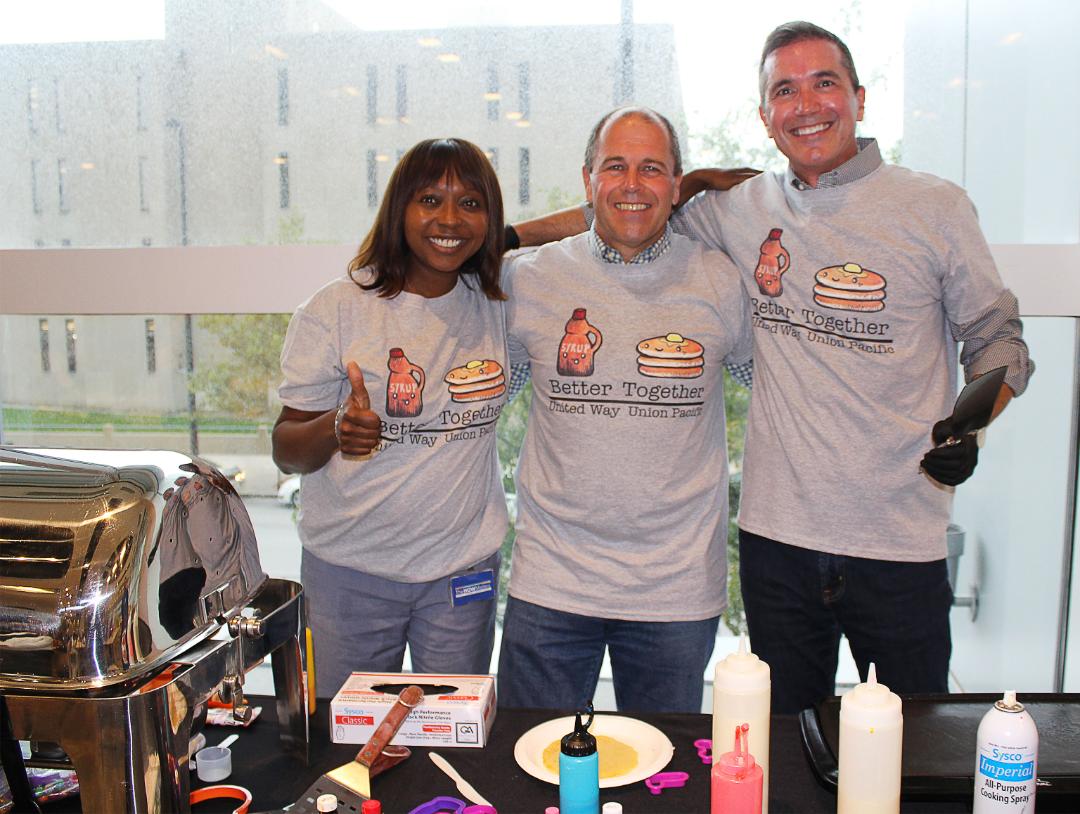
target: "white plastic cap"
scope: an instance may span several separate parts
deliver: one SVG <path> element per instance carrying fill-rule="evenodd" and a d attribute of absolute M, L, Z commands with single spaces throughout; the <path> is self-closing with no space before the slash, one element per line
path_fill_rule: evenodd
<path fill-rule="evenodd" d="M 323 794 L 318 797 L 316 801 L 316 810 L 321 813 L 336 812 L 338 809 L 338 802 L 337 797 L 333 794 Z"/>
<path fill-rule="evenodd" d="M 1004 712 L 1017 713 L 1024 711 L 1024 705 L 1017 700 L 1015 689 L 1005 691 L 1001 700 L 995 703 L 995 708 Z"/>
<path fill-rule="evenodd" d="M 756 655 L 749 652 L 745 634 L 741 637 L 738 651 L 717 662 L 714 674 L 714 694 L 718 690 L 725 692 L 751 692 L 765 690 L 771 688 L 771 675 L 769 666 Z"/>
<path fill-rule="evenodd" d="M 857 685 L 842 696 L 841 703 L 841 718 L 859 726 L 876 727 L 899 723 L 902 719 L 902 704 L 899 696 L 891 692 L 887 686 L 877 681 L 876 666 L 871 662 L 868 671 L 867 681 Z"/>
<path fill-rule="evenodd" d="M 604 802 L 601 810 L 601 814 L 622 814 L 623 810 L 623 807 L 621 803 L 614 801 Z"/>

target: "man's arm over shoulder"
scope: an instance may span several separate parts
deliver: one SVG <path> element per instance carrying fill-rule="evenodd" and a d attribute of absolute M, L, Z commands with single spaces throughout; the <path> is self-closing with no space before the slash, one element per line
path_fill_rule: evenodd
<path fill-rule="evenodd" d="M 690 171 L 683 175 L 680 185 L 679 199 L 676 204 L 677 208 L 682 206 L 699 193 L 707 190 L 720 191 L 727 190 L 757 175 L 762 174 L 760 170 L 743 167 L 734 169 L 714 168 L 703 168 Z"/>
<path fill-rule="evenodd" d="M 513 229 L 517 234 L 521 246 L 538 246 L 578 234 L 589 229 L 583 205 L 578 205 L 553 212 L 535 219 L 514 224 Z"/>
<path fill-rule="evenodd" d="M 517 235 L 520 246 L 537 246 L 556 241 L 584 232 L 591 227 L 591 217 L 586 205 L 582 204 L 553 212 L 531 220 L 513 224 L 513 230 Z M 691 171 L 682 177 L 678 207 L 684 208 L 688 201 L 698 193 L 708 190 L 720 191 L 729 189 L 759 174 L 759 170 L 748 168 L 724 169 L 718 167 Z M 698 237 L 690 232 L 682 232 L 677 227 L 676 230 L 691 237 L 708 242 L 708 236 Z"/>

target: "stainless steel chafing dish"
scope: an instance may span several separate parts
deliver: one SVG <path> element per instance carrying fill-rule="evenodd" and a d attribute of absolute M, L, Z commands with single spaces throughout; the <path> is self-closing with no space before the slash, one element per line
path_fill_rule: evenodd
<path fill-rule="evenodd" d="M 250 714 L 242 691 L 244 672 L 271 654 L 284 745 L 306 759 L 307 731 L 300 645 L 304 630 L 301 588 L 294 583 L 268 578 L 261 570 L 254 531 L 243 504 L 228 480 L 203 460 L 170 451 L 22 450 L 0 447 L 0 688 L 15 738 L 58 744 L 79 775 L 84 811 L 187 811 L 187 744 L 204 717 L 206 702 L 215 689 L 232 702 L 237 718 Z"/>

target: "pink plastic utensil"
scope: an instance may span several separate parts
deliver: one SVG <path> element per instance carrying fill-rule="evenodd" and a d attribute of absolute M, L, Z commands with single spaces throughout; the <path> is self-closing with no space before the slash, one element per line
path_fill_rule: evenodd
<path fill-rule="evenodd" d="M 673 772 L 663 772 L 655 774 L 645 780 L 645 784 L 653 795 L 658 795 L 666 788 L 677 788 L 685 786 L 689 778 L 688 773 L 679 771 Z"/>

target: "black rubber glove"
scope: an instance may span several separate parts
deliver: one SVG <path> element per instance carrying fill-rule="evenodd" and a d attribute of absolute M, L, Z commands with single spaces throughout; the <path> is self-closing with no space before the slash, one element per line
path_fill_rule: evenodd
<path fill-rule="evenodd" d="M 943 419 L 935 424 L 932 431 L 932 438 L 936 446 L 926 453 L 919 466 L 933 479 L 947 486 L 956 486 L 967 480 L 974 472 L 978 458 L 978 446 L 976 433 L 966 434 L 956 440 L 954 436 L 950 419 Z M 954 439 L 952 443 L 946 443 L 950 438 Z"/>

